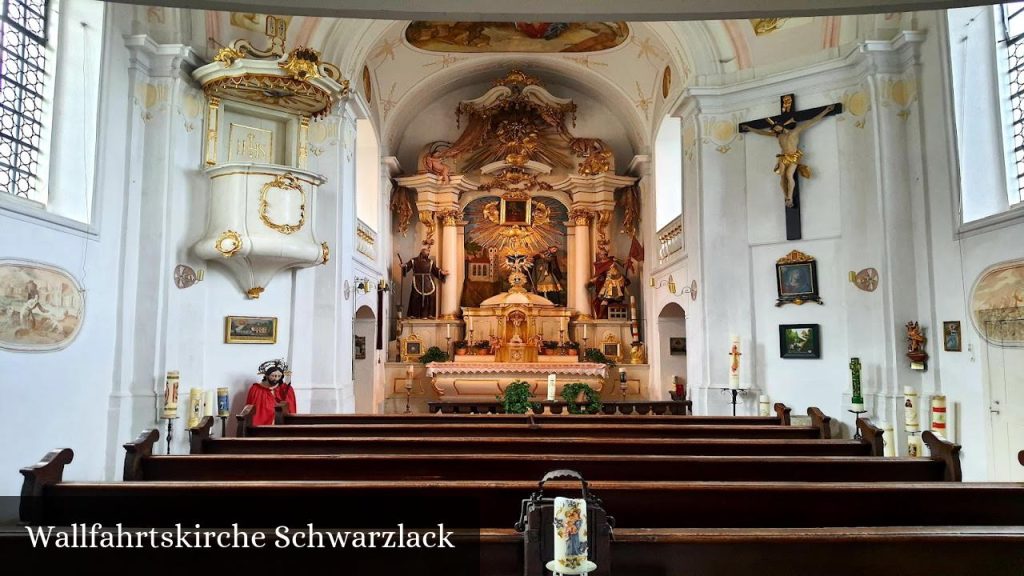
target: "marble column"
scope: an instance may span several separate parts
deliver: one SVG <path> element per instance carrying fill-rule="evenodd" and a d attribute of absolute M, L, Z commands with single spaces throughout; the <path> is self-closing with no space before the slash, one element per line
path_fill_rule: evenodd
<path fill-rule="evenodd" d="M 461 219 L 461 215 L 458 210 L 448 210 L 441 213 L 442 233 L 441 243 L 442 247 L 440 268 L 450 273 L 445 281 L 441 285 L 441 317 L 447 319 L 454 319 L 458 311 L 458 276 L 457 272 L 458 264 L 458 224 Z"/>
<path fill-rule="evenodd" d="M 571 211 L 570 220 L 575 229 L 573 260 L 575 264 L 576 274 L 576 281 L 569 287 L 575 294 L 574 298 L 576 309 L 581 317 L 590 318 L 592 314 L 589 296 L 586 285 L 591 273 L 590 225 L 591 213 L 584 209 L 576 208 Z"/>

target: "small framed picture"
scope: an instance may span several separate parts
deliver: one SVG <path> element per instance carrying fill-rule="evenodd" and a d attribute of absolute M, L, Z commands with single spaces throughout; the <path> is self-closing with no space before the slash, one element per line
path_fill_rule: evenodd
<path fill-rule="evenodd" d="M 354 335 L 354 359 L 361 360 L 366 358 L 366 337 L 357 335 Z"/>
<path fill-rule="evenodd" d="M 794 359 L 815 359 L 820 358 L 820 324 L 790 324 L 779 326 L 780 350 L 780 357 Z"/>
<path fill-rule="evenodd" d="M 605 342 L 602 346 L 602 353 L 607 357 L 613 359 L 620 357 L 620 344 L 617 342 Z"/>
<path fill-rule="evenodd" d="M 943 321 L 943 342 L 945 351 L 956 352 L 962 351 L 961 325 L 960 321 Z"/>
<path fill-rule="evenodd" d="M 686 337 L 669 337 L 669 349 L 670 355 L 686 355 Z"/>
<path fill-rule="evenodd" d="M 404 339 L 400 340 L 401 344 L 401 361 L 406 363 L 411 362 L 417 362 L 424 353 L 421 340 L 414 334 L 412 334 Z"/>
<path fill-rule="evenodd" d="M 790 303 L 800 305 L 806 302 L 812 302 L 823 303 L 819 295 L 819 291 L 816 270 L 816 259 L 798 251 L 793 251 L 786 256 L 776 261 L 778 296 L 776 306 L 780 306 Z"/>
<path fill-rule="evenodd" d="M 276 317 L 259 317 L 227 316 L 225 320 L 225 343 L 270 344 L 276 344 L 278 321 Z"/>
<path fill-rule="evenodd" d="M 532 201 L 528 198 L 520 199 L 501 200 L 500 219 L 500 223 L 504 225 L 527 225 L 531 224 L 532 209 L 531 205 Z"/>

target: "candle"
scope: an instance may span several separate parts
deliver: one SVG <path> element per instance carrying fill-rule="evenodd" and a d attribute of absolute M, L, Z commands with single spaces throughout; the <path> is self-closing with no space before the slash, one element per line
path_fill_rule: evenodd
<path fill-rule="evenodd" d="M 587 507 L 585 499 L 575 499 L 556 496 L 554 504 L 553 524 L 554 522 L 553 539 L 554 559 L 546 563 L 545 568 L 557 574 L 583 574 L 594 572 L 597 568 L 596 564 L 588 559 Z"/>
<path fill-rule="evenodd" d="M 770 416 L 769 396 L 765 395 L 759 395 L 759 416 Z"/>
<path fill-rule="evenodd" d="M 619 368 L 619 380 L 622 384 L 626 382 L 626 369 L 624 368 Z"/>
<path fill-rule="evenodd" d="M 414 372 L 415 370 L 414 366 L 410 365 L 408 365 L 406 370 L 406 374 L 407 378 L 411 380 L 414 376 Z"/>
<path fill-rule="evenodd" d="M 229 416 L 229 390 L 227 387 L 217 388 L 217 398 L 218 416 L 225 417 Z"/>
<path fill-rule="evenodd" d="M 562 319 L 561 317 L 560 330 L 564 332 L 566 329 L 566 319 L 563 317 Z"/>
<path fill-rule="evenodd" d="M 172 419 L 177 417 L 179 375 L 179 371 L 167 371 L 164 396 L 163 418 Z"/>
<path fill-rule="evenodd" d="M 446 336 L 447 338 L 451 338 L 451 324 L 446 324 Z"/>
<path fill-rule="evenodd" d="M 199 424 L 202 413 L 203 397 L 203 390 L 199 388 L 190 388 L 187 428 L 196 428 Z"/>
<path fill-rule="evenodd" d="M 583 338 L 586 339 L 587 339 L 587 324 L 584 324 L 583 327 Z"/>
<path fill-rule="evenodd" d="M 884 457 L 895 457 L 895 447 L 894 430 L 892 425 L 884 421 L 881 426 L 883 433 L 883 442 L 884 446 L 883 453 Z"/>
<path fill-rule="evenodd" d="M 922 445 L 921 438 L 917 433 L 908 434 L 908 450 L 907 455 L 910 457 L 920 457 L 922 454 Z"/>
<path fill-rule="evenodd" d="M 905 386 L 904 391 L 905 401 L 904 405 L 905 411 L 905 430 L 909 432 L 915 432 L 919 430 L 918 397 L 914 388 L 910 386 Z"/>
<path fill-rule="evenodd" d="M 470 319 L 467 319 L 467 329 L 468 331 L 472 331 L 473 330 L 472 325 L 472 318 L 468 318 Z"/>
<path fill-rule="evenodd" d="M 932 397 L 931 406 L 931 430 L 937 435 L 946 439 L 946 397 L 942 395 Z"/>
<path fill-rule="evenodd" d="M 674 387 L 676 396 L 679 401 L 685 399 L 685 382 L 680 380 L 678 376 L 673 376 Z"/>
<path fill-rule="evenodd" d="M 203 416 L 215 416 L 216 398 L 216 391 L 211 389 L 206 391 L 204 395 L 204 399 Z"/>
<path fill-rule="evenodd" d="M 552 373 L 548 375 L 547 382 L 547 401 L 555 401 L 556 383 L 556 375 Z"/>
<path fill-rule="evenodd" d="M 851 409 L 855 412 L 864 412 L 864 404 L 861 389 L 861 365 L 859 358 L 853 357 L 850 362 L 852 384 L 851 401 Z"/>

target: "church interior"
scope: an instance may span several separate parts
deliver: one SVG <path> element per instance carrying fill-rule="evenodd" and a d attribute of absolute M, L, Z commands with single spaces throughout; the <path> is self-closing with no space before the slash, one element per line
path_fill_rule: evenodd
<path fill-rule="evenodd" d="M 1000 527 L 1004 545 L 1024 546 L 1024 185 L 1023 4 L 954 7 L 925 2 L 913 12 L 888 12 L 883 1 L 866 2 L 860 15 L 827 7 L 766 14 L 738 6 L 727 19 L 651 16 L 638 7 L 559 14 L 564 22 L 530 22 L 438 5 L 367 16 L 313 10 L 303 1 L 281 15 L 82 0 L 4 0 L 0 32 L 0 356 L 10 402 L 0 407 L 0 425 L 9 439 L 0 455 L 0 490 L 28 497 L 26 469 L 54 448 L 74 450 L 57 482 L 121 483 L 151 470 L 140 459 L 195 455 L 204 442 L 256 440 L 278 426 L 316 437 L 345 426 L 355 452 L 390 471 L 399 443 L 422 442 L 421 475 L 396 475 L 392 486 L 447 477 L 440 460 L 464 457 L 439 439 L 446 426 L 473 458 L 488 458 L 493 474 L 534 487 L 546 470 L 579 467 L 606 481 L 700 479 L 641 458 L 806 457 L 813 452 L 627 452 L 703 438 L 737 425 L 747 444 L 762 442 L 749 427 L 790 425 L 786 442 L 831 442 L 910 466 L 926 461 L 978 494 L 900 492 L 883 506 L 912 502 L 1004 512 L 995 521 L 963 511 L 963 524 Z M 613 506 L 634 501 L 609 484 L 605 503 L 628 532 L 610 547 L 613 562 L 629 553 L 629 528 L 700 528 Z M 638 477 L 603 473 L 580 455 L 626 458 Z M 518 435 L 513 426 L 551 427 L 559 450 Z M 814 507 L 822 493 L 779 497 L 779 506 Z M 594 574 L 609 573 L 597 523 L 589 536 L 599 557 Z M 507 414 L 515 390 L 523 390 L 529 421 Z M 1024 569 L 1024 555 L 996 551 L 997 567 Z M 516 502 L 503 528 L 513 525 L 524 490 L 481 502 Z M 749 535 L 749 554 L 774 554 L 769 539 Z M 706 559 L 705 574 L 739 573 Z M 517 472 L 505 457 L 532 460 Z M 572 557 L 555 538 L 555 557 Z"/>

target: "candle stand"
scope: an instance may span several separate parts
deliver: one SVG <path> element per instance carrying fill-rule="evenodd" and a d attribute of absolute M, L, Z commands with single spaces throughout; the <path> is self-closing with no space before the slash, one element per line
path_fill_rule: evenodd
<path fill-rule="evenodd" d="M 413 388 L 413 378 L 408 378 L 405 385 L 406 395 L 407 395 L 405 409 L 404 413 L 407 414 L 411 413 L 410 404 L 411 392 Z"/>
<path fill-rule="evenodd" d="M 855 415 L 855 421 L 854 425 L 855 433 L 852 439 L 862 439 L 862 435 L 859 426 L 857 426 L 856 421 L 860 419 L 861 414 L 867 413 L 868 412 L 863 410 L 859 411 L 853 410 L 852 409 L 847 411 Z"/>
<path fill-rule="evenodd" d="M 732 407 L 732 415 L 736 417 L 736 412 L 737 400 L 738 396 L 742 396 L 746 395 L 747 391 L 746 389 L 738 388 L 720 388 L 719 390 L 723 393 L 727 392 L 731 392 L 731 399 L 730 403 Z"/>
<path fill-rule="evenodd" d="M 221 437 L 226 439 L 226 422 L 229 416 L 225 415 L 217 415 L 221 422 Z"/>
<path fill-rule="evenodd" d="M 167 426 L 166 443 L 167 447 L 166 454 L 169 455 L 171 454 L 171 444 L 173 432 L 173 420 L 179 419 L 177 416 L 169 418 L 165 418 L 167 421 Z"/>

